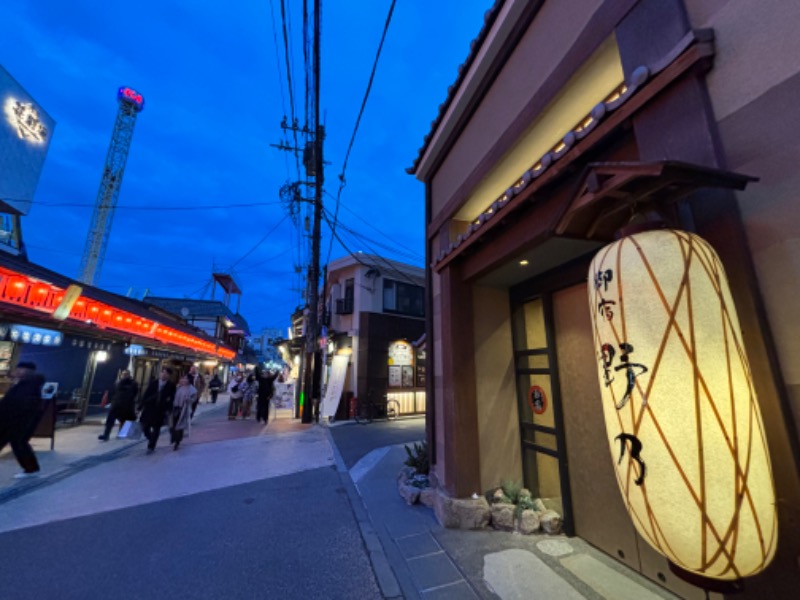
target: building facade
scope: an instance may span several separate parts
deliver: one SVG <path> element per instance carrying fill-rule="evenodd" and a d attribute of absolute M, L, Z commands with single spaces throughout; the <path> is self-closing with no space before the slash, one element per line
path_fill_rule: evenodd
<path fill-rule="evenodd" d="M 425 353 L 412 345 L 424 334 L 424 271 L 420 268 L 372 255 L 359 253 L 334 260 L 328 265 L 326 290 L 324 296 L 327 330 L 327 353 L 329 360 L 336 355 L 346 355 L 351 357 L 343 389 L 345 397 L 365 398 L 371 396 L 377 402 L 386 394 L 389 398 L 399 400 L 402 414 L 424 413 L 425 409 Z M 349 407 L 341 404 L 339 416 L 346 416 Z"/>
<path fill-rule="evenodd" d="M 800 4 L 776 1 L 651 0 L 498 0 L 491 8 L 410 172 L 425 183 L 429 294 L 427 344 L 433 376 L 428 381 L 428 433 L 437 479 L 449 495 L 468 498 L 508 479 L 518 480 L 562 511 L 566 532 L 582 537 L 620 561 L 687 598 L 701 598 L 703 593 L 671 573 L 665 559 L 641 540 L 625 509 L 608 451 L 587 296 L 587 274 L 592 257 L 632 218 L 655 212 L 669 227 L 697 233 L 718 252 L 731 284 L 772 462 L 778 513 L 778 553 L 768 568 L 748 582 L 740 598 L 784 597 L 797 574 L 800 483 L 798 476 L 798 434 L 800 423 L 800 308 L 791 299 L 800 293 L 798 171 L 800 112 L 793 103 L 800 86 Z"/>

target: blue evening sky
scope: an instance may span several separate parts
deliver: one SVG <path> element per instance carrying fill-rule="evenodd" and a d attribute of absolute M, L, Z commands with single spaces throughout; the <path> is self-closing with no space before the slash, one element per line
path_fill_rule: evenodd
<path fill-rule="evenodd" d="M 301 241 L 304 212 L 293 225 L 280 201 L 279 188 L 296 177 L 293 156 L 269 146 L 287 139 L 279 124 L 290 109 L 281 31 L 280 0 L 140 0 L 136 2 L 97 0 L 6 0 L 3 4 L 0 62 L 57 122 L 32 211 L 22 222 L 31 261 L 76 277 L 117 110 L 117 87 L 130 86 L 144 94 L 146 105 L 137 122 L 99 285 L 113 292 L 169 296 L 209 297 L 212 265 L 222 271 L 232 268 L 244 291 L 241 310 L 255 334 L 262 327 L 287 327 L 290 312 L 301 303 L 300 280 L 294 269 L 308 259 L 307 241 Z M 479 31 L 492 0 L 398 0 L 371 93 L 349 161 L 340 210 L 341 235 L 350 250 L 368 252 L 423 266 L 424 188 L 404 170 L 411 165 L 437 111 Z M 326 209 L 333 211 L 342 166 L 391 0 L 323 1 L 321 105 L 326 127 Z M 302 120 L 304 91 L 301 0 L 287 0 L 296 111 Z M 328 257 L 330 234 L 323 226 L 322 262 Z M 201 210 L 197 207 L 251 203 L 259 206 Z M 347 253 L 334 242 L 331 260 Z M 176 207 L 180 210 L 140 210 L 136 207 Z M 280 53 L 276 61 L 273 14 Z M 67 207 L 46 206 L 58 202 L 80 205 Z"/>

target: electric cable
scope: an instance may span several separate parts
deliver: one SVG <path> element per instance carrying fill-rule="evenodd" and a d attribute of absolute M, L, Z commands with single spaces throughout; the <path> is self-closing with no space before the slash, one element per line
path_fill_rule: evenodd
<path fill-rule="evenodd" d="M 373 83 L 378 63 L 391 20 L 396 3 L 396 0 L 392 0 L 386 20 L 369 79 L 368 83 L 345 156 L 343 163 L 342 170 L 339 176 L 340 183 L 336 198 L 336 207 L 334 213 L 334 221 L 332 227 L 332 232 L 335 232 L 341 195 L 346 181 L 345 176 L 348 162 L 360 124 L 370 93 Z M 333 238 L 332 236 L 326 262 L 329 260 L 332 248 Z"/>

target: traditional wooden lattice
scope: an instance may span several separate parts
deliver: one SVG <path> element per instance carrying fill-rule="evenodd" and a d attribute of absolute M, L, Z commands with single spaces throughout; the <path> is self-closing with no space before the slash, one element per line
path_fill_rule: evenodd
<path fill-rule="evenodd" d="M 723 267 L 713 248 L 698 236 L 681 231 L 663 230 L 630 235 L 600 250 L 590 266 L 588 291 L 606 428 L 620 491 L 637 531 L 652 546 L 680 568 L 711 578 L 731 580 L 752 575 L 764 569 L 774 554 L 777 541 L 777 519 L 774 487 L 765 433 L 738 320 Z"/>

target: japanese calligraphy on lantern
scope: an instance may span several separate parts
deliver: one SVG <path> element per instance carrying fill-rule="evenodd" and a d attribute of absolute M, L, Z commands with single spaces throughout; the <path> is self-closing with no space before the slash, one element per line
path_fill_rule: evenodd
<path fill-rule="evenodd" d="M 595 359 L 609 449 L 625 506 L 639 534 L 656 550 L 683 569 L 710 578 L 734 580 L 760 572 L 771 561 L 777 542 L 777 517 L 771 467 L 762 421 L 736 311 L 722 265 L 712 247 L 696 235 L 680 231 L 662 230 L 633 234 L 602 249 L 593 259 L 588 276 L 588 291 Z"/>

